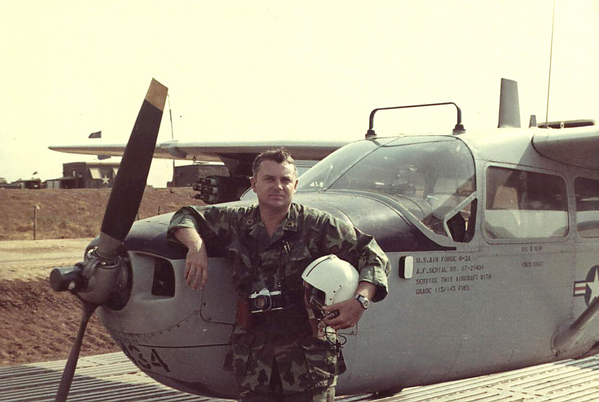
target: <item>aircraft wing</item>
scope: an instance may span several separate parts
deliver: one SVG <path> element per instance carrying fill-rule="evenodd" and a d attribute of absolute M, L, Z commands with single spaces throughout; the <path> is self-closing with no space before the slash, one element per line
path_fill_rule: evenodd
<path fill-rule="evenodd" d="M 544 129 L 533 136 L 532 140 L 532 144 L 536 151 L 545 157 L 567 165 L 581 167 L 591 169 L 599 169 L 599 129 L 596 125 L 586 127 L 561 129 Z"/>
<path fill-rule="evenodd" d="M 348 143 L 350 141 L 322 141 L 318 142 L 283 140 L 255 141 L 192 142 L 181 142 L 176 139 L 156 144 L 153 158 L 185 160 L 191 160 L 199 162 L 223 162 L 233 174 L 247 174 L 247 169 L 257 154 L 265 150 L 281 147 L 286 148 L 296 160 L 320 160 L 337 149 Z M 125 148 L 125 144 L 83 144 L 81 145 L 73 145 L 49 146 L 51 150 L 68 153 L 104 156 L 122 156 Z"/>

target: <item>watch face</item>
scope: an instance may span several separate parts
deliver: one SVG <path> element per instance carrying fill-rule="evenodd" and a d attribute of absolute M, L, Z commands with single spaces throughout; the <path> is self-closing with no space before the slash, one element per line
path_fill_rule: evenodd
<path fill-rule="evenodd" d="M 370 303 L 369 299 L 361 295 L 357 295 L 355 298 L 359 301 L 363 308 L 366 309 L 368 308 Z"/>

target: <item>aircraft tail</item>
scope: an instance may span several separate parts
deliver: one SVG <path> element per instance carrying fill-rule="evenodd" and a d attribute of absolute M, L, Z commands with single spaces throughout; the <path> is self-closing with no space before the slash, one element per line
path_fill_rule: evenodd
<path fill-rule="evenodd" d="M 500 102 L 499 111 L 498 128 L 521 128 L 519 102 L 517 82 L 509 79 L 502 78 L 501 81 Z"/>

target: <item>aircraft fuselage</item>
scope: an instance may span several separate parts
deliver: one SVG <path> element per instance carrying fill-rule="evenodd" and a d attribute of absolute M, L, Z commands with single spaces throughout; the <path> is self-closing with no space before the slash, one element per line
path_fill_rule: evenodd
<path fill-rule="evenodd" d="M 499 130 L 493 134 L 449 136 L 408 136 L 360 141 L 333 153 L 303 176 L 295 201 L 323 209 L 375 236 L 392 263 L 388 297 L 372 305 L 355 328 L 341 333 L 347 340 L 343 351 L 349 370 L 339 378 L 338 394 L 397 389 L 497 372 L 582 355 L 595 344 L 596 320 L 590 322 L 595 330 L 581 332 L 572 347 L 556 351 L 552 343 L 557 331 L 582 313 L 599 292 L 599 171 L 571 166 L 541 156 L 531 144 L 535 130 Z M 209 283 L 203 291 L 191 291 L 183 277 L 185 248 L 165 242 L 165 233 L 171 214 L 136 222 L 125 241 L 132 273 L 132 289 L 128 303 L 119 311 L 102 308 L 100 312 L 103 323 L 133 362 L 149 375 L 170 386 L 190 392 L 212 396 L 235 397 L 236 386 L 231 374 L 221 369 L 235 316 L 235 296 L 228 264 L 219 256 L 210 259 Z"/>

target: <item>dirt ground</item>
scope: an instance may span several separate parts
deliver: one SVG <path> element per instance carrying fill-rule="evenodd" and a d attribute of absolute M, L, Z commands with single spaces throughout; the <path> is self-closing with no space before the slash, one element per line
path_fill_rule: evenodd
<path fill-rule="evenodd" d="M 32 190 L 0 189 L 0 240 L 63 239 L 94 237 L 99 233 L 104 214 L 105 208 L 111 192 L 111 188 L 93 189 L 40 189 Z M 200 203 L 192 197 L 196 194 L 191 188 L 160 188 L 146 187 L 138 215 L 140 219 L 177 210 L 184 205 Z"/>
<path fill-rule="evenodd" d="M 67 358 L 80 323 L 81 315 L 81 302 L 68 292 L 57 293 L 52 290 L 48 280 L 49 274 L 54 267 L 70 266 L 82 260 L 85 248 L 93 236 L 98 234 L 109 190 L 80 189 L 76 190 L 0 190 L 0 241 L 0 278 L 0 366 L 63 359 Z M 191 189 L 151 189 L 146 189 L 140 212 L 141 218 L 175 210 L 186 204 L 196 204 Z M 102 354 L 119 350 L 94 313 L 88 325 L 80 355 Z M 40 206 L 38 218 L 38 240 L 32 240 L 32 226 L 31 221 L 32 205 Z"/>
<path fill-rule="evenodd" d="M 73 240 L 0 241 L 0 366 L 61 359 L 67 358 L 78 329 L 81 317 L 80 301 L 68 292 L 56 293 L 51 289 L 48 279 L 49 274 L 53 267 L 69 266 L 82 259 L 82 253 L 90 239 L 77 239 Z M 94 314 L 88 325 L 80 355 L 91 355 L 111 352 L 119 350 Z"/>

